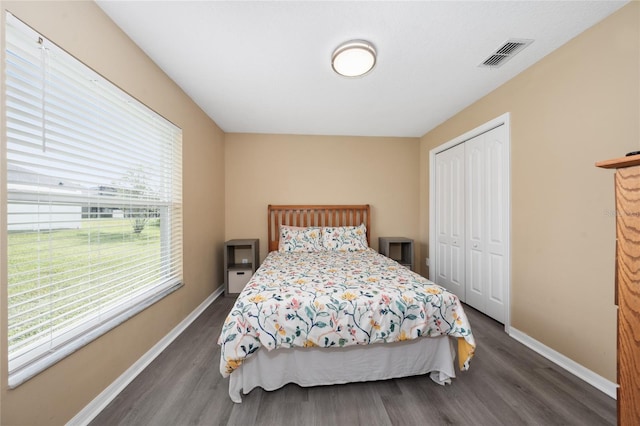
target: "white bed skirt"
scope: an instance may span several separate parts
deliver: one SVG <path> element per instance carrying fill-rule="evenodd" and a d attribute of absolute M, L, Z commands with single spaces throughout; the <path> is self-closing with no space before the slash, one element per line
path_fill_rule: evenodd
<path fill-rule="evenodd" d="M 368 346 L 351 346 L 343 348 L 301 348 L 281 349 L 269 351 L 261 348 L 230 375 L 229 394 L 233 402 L 241 403 L 241 392 L 247 394 L 257 386 L 269 391 L 278 389 L 289 383 L 295 383 L 304 387 L 389 379 L 430 373 L 431 379 L 442 385 L 450 383 L 450 379 L 455 377 L 454 362 L 456 354 L 454 346 L 455 339 L 444 336 L 432 338 L 425 338 L 389 344 L 375 344 Z"/>

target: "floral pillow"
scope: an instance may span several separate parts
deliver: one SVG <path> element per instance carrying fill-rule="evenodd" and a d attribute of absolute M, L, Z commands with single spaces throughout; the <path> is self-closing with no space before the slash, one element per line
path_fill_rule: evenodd
<path fill-rule="evenodd" d="M 280 228 L 279 247 L 279 251 L 284 252 L 309 252 L 324 251 L 321 236 L 321 227 L 297 227 L 281 225 Z"/>
<path fill-rule="evenodd" d="M 322 243 L 325 249 L 331 251 L 351 252 L 356 251 L 366 250 L 368 247 L 366 236 L 366 226 L 363 224 L 359 226 L 327 227 L 322 228 Z"/>

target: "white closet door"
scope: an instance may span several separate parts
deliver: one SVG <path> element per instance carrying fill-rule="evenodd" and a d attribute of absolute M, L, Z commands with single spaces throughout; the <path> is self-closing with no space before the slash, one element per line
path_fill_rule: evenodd
<path fill-rule="evenodd" d="M 508 270 L 507 259 L 507 221 L 508 209 L 506 194 L 508 178 L 508 150 L 504 125 L 500 126 L 465 142 L 465 166 L 466 188 L 465 202 L 466 234 L 465 268 L 466 272 L 465 283 L 466 303 L 501 322 L 505 322 L 505 302 Z"/>
<path fill-rule="evenodd" d="M 467 240 L 465 257 L 466 273 L 465 280 L 466 302 L 484 313 L 484 296 L 485 292 L 484 285 L 486 281 L 486 271 L 484 259 L 485 255 L 485 224 L 487 201 L 485 192 L 486 184 L 485 179 L 486 167 L 484 134 L 465 142 L 465 160 L 466 184 L 467 192 L 465 193 L 466 227 Z"/>
<path fill-rule="evenodd" d="M 465 264 L 464 260 L 465 248 L 464 195 L 465 191 L 464 170 L 464 145 L 459 145 L 437 154 L 435 159 L 436 171 L 435 181 L 436 189 L 436 240 L 437 260 L 435 282 L 453 292 L 463 301 L 465 300 Z"/>

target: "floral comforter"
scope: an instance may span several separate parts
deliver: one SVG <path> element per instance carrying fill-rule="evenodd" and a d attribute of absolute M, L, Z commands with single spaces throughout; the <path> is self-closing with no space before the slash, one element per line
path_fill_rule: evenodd
<path fill-rule="evenodd" d="M 475 341 L 467 319 L 457 296 L 370 249 L 362 251 L 346 252 L 322 251 L 306 253 L 271 252 L 239 296 L 224 324 L 218 342 L 221 347 L 220 371 L 225 378 L 241 365 L 243 361 L 261 347 L 268 349 L 311 346 L 332 347 L 402 341 L 422 337 L 447 335 L 458 338 L 458 356 L 460 368 L 466 370 L 475 350 Z"/>

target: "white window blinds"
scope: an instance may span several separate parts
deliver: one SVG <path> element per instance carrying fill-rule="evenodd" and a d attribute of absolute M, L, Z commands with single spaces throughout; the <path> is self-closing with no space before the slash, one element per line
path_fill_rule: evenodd
<path fill-rule="evenodd" d="M 12 16 L 7 14 L 6 37 L 6 190 L 9 386 L 17 385 L 180 286 L 182 282 L 182 185 L 181 130 L 140 103 Z"/>

